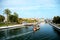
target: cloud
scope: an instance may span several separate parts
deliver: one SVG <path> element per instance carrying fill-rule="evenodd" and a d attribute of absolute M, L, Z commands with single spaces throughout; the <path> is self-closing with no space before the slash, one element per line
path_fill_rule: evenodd
<path fill-rule="evenodd" d="M 51 7 L 55 6 L 55 2 L 52 0 L 5 0 L 7 1 L 3 1 L 2 4 L 3 6 L 7 6 L 16 7 L 14 6 L 19 7 L 17 6 L 22 7 L 25 6 L 23 7 L 30 6 L 38 6 L 47 7 Z"/>
<path fill-rule="evenodd" d="M 39 16 L 46 16 L 46 15 L 50 15 L 48 13 L 57 13 L 56 9 L 57 10 L 57 4 L 56 4 L 56 1 L 53 0 L 3 0 L 2 2 L 0 2 L 2 4 L 0 5 L 1 9 L 2 9 L 1 12 L 2 12 L 2 10 L 6 9 L 7 8 L 10 9 L 13 13 L 14 11 L 20 13 L 21 16 L 25 17 L 25 16 L 28 17 L 29 16 L 29 17 L 31 16 L 34 17 L 35 16 L 35 17 L 39 17 Z M 55 14 L 53 14 L 54 16 Z M 29 16 L 29 15 L 31 15 Z M 58 8 L 59 9 L 59 8 Z M 40 14 L 40 15 L 39 15 Z M 26 16 L 27 15 L 27 16 Z M 38 15 L 38 16 L 37 16 Z"/>

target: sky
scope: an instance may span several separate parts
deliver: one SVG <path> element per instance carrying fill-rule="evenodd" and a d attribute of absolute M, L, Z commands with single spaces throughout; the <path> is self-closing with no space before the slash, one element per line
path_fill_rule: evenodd
<path fill-rule="evenodd" d="M 25 18 L 51 18 L 55 16 L 60 16 L 60 0 L 0 0 L 0 14 L 3 15 L 5 15 L 3 13 L 5 9 L 10 9 L 13 15 L 14 12 L 18 12 L 16 13 L 20 16 L 18 17 Z"/>

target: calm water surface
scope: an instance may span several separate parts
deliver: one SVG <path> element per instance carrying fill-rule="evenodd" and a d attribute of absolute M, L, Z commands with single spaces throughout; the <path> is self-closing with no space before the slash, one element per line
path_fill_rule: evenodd
<path fill-rule="evenodd" d="M 40 24 L 40 29 L 34 32 L 33 30 L 33 26 L 30 26 L 23 28 L 16 29 L 4 31 L 0 31 L 0 40 L 60 40 L 60 35 L 57 31 L 53 29 L 53 27 L 48 24 L 44 23 L 46 24 Z M 13 37 L 12 38 L 12 36 L 13 36 Z"/>

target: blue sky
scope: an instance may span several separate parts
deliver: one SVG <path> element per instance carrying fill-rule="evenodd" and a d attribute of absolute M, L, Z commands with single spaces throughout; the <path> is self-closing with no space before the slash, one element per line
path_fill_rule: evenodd
<path fill-rule="evenodd" d="M 16 12 L 19 14 L 19 17 L 26 18 L 51 18 L 55 16 L 60 16 L 60 0 L 0 0 L 0 14 L 4 15 L 3 14 L 4 9 L 8 9 L 7 8 L 11 10 L 13 12 L 11 13 Z"/>

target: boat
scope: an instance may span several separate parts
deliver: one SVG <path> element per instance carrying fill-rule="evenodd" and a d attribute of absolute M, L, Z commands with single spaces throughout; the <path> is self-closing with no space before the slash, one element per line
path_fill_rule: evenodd
<path fill-rule="evenodd" d="M 37 28 L 35 27 L 34 26 L 33 31 L 37 31 Z"/>
<path fill-rule="evenodd" d="M 38 24 L 36 28 L 37 28 L 38 31 L 40 28 Z"/>
<path fill-rule="evenodd" d="M 40 29 L 39 25 L 35 25 L 33 29 L 35 31 L 39 30 Z"/>

